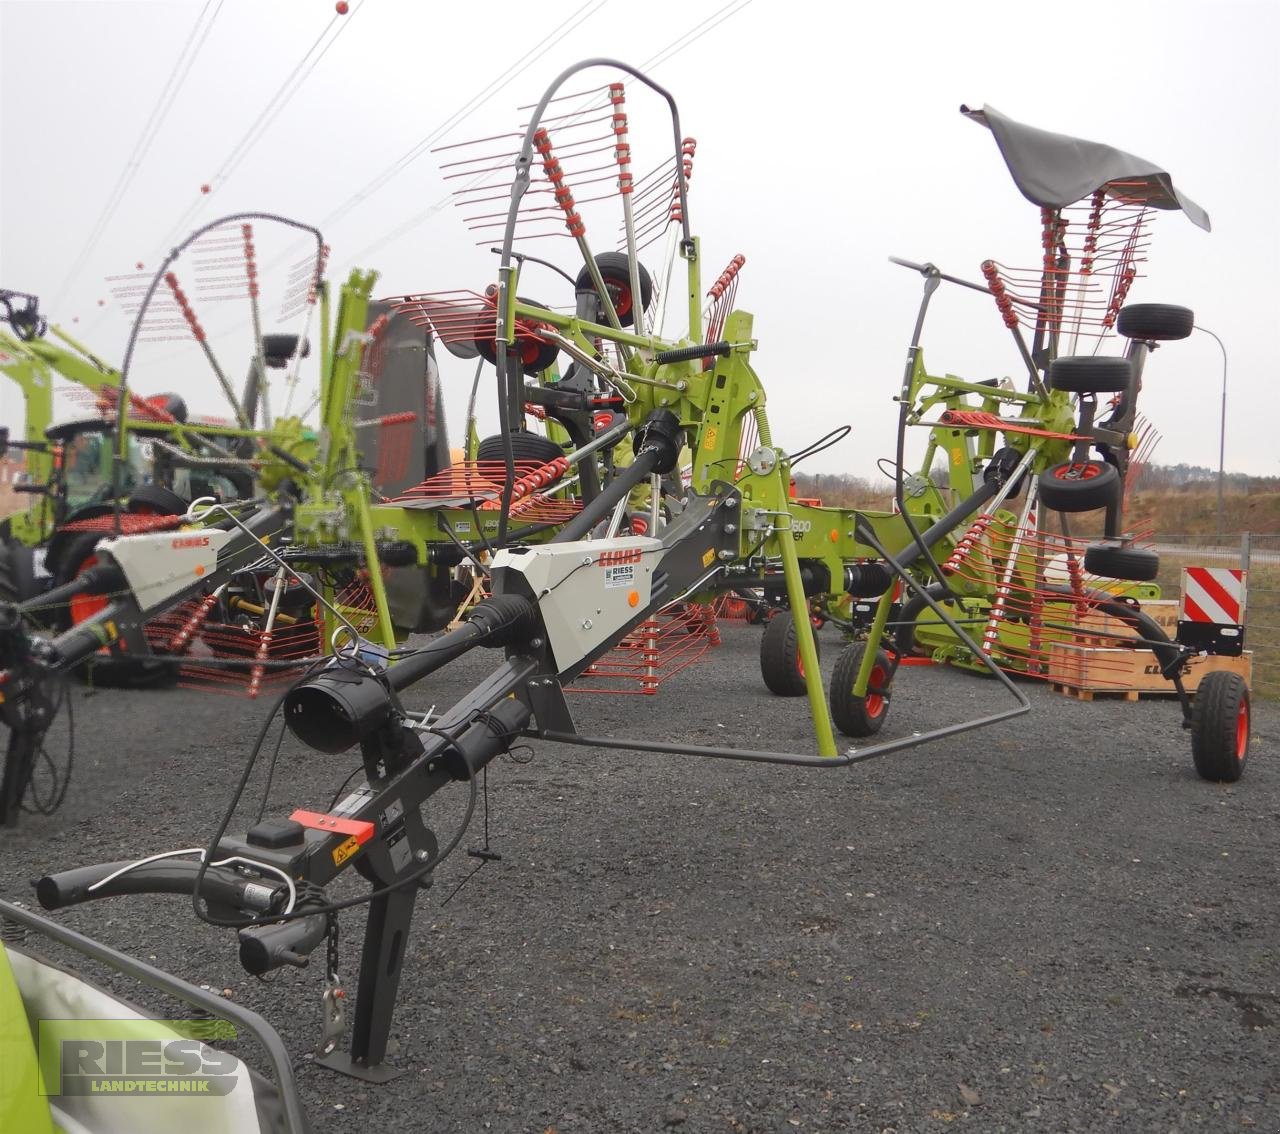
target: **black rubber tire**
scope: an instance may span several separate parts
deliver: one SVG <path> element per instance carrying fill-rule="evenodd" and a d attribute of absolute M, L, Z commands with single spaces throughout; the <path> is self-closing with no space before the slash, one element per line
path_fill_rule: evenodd
<path fill-rule="evenodd" d="M 34 550 L 17 540 L 10 539 L 0 542 L 0 602 L 19 603 L 35 597 L 40 588 L 35 576 Z"/>
<path fill-rule="evenodd" d="M 1248 753 L 1251 710 L 1249 691 L 1243 677 L 1236 673 L 1212 672 L 1203 677 L 1194 696 L 1191 727 L 1193 760 L 1198 774 L 1204 779 L 1215 782 L 1234 782 L 1240 779 L 1244 771 Z"/>
<path fill-rule="evenodd" d="M 803 696 L 807 691 L 806 680 L 800 657 L 796 630 L 791 611 L 780 611 L 767 623 L 761 639 L 760 660 L 761 673 L 766 687 L 775 695 L 788 697 Z M 820 643 L 815 635 L 815 650 L 820 654 Z"/>
<path fill-rule="evenodd" d="M 564 450 L 555 442 L 541 435 L 524 430 L 520 430 L 510 434 L 513 457 L 514 461 L 535 461 L 544 464 L 564 455 Z M 477 461 L 501 462 L 505 460 L 502 434 L 496 434 L 480 441 L 477 450 Z"/>
<path fill-rule="evenodd" d="M 176 515 L 185 514 L 191 502 L 178 494 L 158 485 L 141 485 L 128 497 L 126 511 L 133 513 L 141 513 L 161 515 Z"/>
<path fill-rule="evenodd" d="M 1087 573 L 1103 578 L 1140 582 L 1154 581 L 1158 575 L 1160 562 L 1158 553 L 1144 549 L 1116 547 L 1104 544 L 1087 547 L 1084 558 L 1084 568 Z"/>
<path fill-rule="evenodd" d="M 634 324 L 634 308 L 630 276 L 630 260 L 625 253 L 611 251 L 598 254 L 594 258 L 604 281 L 609 290 L 620 325 L 625 328 Z M 641 297 L 641 311 L 647 309 L 652 297 L 653 288 L 650 275 L 641 263 L 638 268 Z M 576 278 L 576 288 L 580 291 L 592 291 L 594 286 L 589 268 L 585 265 Z"/>
<path fill-rule="evenodd" d="M 1146 303 L 1124 306 L 1118 317 L 1116 327 L 1119 334 L 1127 338 L 1151 341 L 1175 341 L 1189 337 L 1195 325 L 1194 313 L 1189 309 L 1178 305 Z"/>
<path fill-rule="evenodd" d="M 118 688 L 146 688 L 170 683 L 177 679 L 178 665 L 141 654 L 126 654 L 118 644 L 106 652 L 99 652 L 73 670 L 78 678 L 96 686 Z M 60 558 L 60 566 L 52 581 L 56 587 L 68 582 L 78 574 L 82 565 L 91 557 L 97 544 L 110 534 L 99 532 L 82 532 L 67 544 Z M 50 620 L 56 629 L 67 630 L 73 625 L 70 604 L 63 604 L 49 611 Z"/>
<path fill-rule="evenodd" d="M 1101 460 L 1089 460 L 1084 462 L 1063 462 L 1044 471 L 1039 477 L 1039 494 L 1041 503 L 1046 507 L 1064 513 L 1084 512 L 1106 507 L 1116 500 L 1121 491 L 1120 477 L 1115 467 Z M 1080 474 L 1078 478 L 1071 476 L 1073 472 Z"/>
<path fill-rule="evenodd" d="M 516 343 L 523 372 L 530 376 L 538 374 L 550 367 L 558 358 L 559 348 L 553 343 L 549 343 L 526 335 L 517 337 Z M 490 363 L 496 363 L 496 339 L 488 336 L 475 338 L 474 345 L 480 356 Z M 536 306 L 544 306 L 537 301 L 516 296 L 520 302 Z M 487 330 L 492 332 L 494 328 L 491 323 Z"/>
<path fill-rule="evenodd" d="M 833 722 L 843 735 L 856 738 L 872 736 L 880 731 L 888 714 L 890 698 L 892 666 L 884 650 L 877 650 L 865 698 L 857 696 L 852 691 L 867 648 L 867 642 L 853 642 L 844 648 L 835 663 L 829 693 L 829 703 Z"/>
<path fill-rule="evenodd" d="M 1124 392 L 1129 388 L 1132 376 L 1132 364 L 1128 358 L 1107 356 L 1069 356 L 1053 359 L 1048 370 L 1048 384 L 1051 389 L 1079 393 L 1101 393 Z"/>

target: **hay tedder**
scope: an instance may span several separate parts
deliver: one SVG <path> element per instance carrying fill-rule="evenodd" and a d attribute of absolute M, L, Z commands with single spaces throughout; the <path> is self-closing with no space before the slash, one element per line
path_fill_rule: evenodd
<path fill-rule="evenodd" d="M 875 513 L 799 504 L 789 499 L 790 459 L 771 434 L 764 386 L 753 368 L 753 316 L 729 304 L 741 260 L 717 277 L 705 312 L 702 249 L 689 224 L 693 150 L 670 94 L 642 74 L 613 60 L 590 60 L 561 74 L 503 155 L 495 143 L 450 154 L 469 223 L 499 249 L 497 282 L 486 290 L 398 296 L 390 305 L 453 351 L 495 367 L 500 429 L 470 456 L 390 500 L 374 500 L 342 413 L 375 339 L 368 314 L 374 276 L 357 271 L 342 289 L 321 352 L 324 394 L 317 456 L 297 454 L 293 489 L 255 507 L 193 506 L 184 529 L 104 541 L 101 570 L 88 584 L 112 599 L 101 615 L 50 641 L 26 634 L 19 607 L 4 607 L 5 712 L 12 730 L 3 799 L 11 817 L 21 801 L 26 768 L 54 709 L 58 673 L 107 641 L 139 634 L 156 615 L 182 610 L 174 643 L 245 574 L 295 581 L 322 609 L 334 655 L 285 691 L 276 707 L 297 739 L 320 752 L 361 751 L 363 780 L 324 813 L 302 808 L 231 835 L 239 790 L 205 850 L 69 869 L 40 878 L 37 895 L 47 909 L 133 892 L 185 893 L 202 919 L 238 931 L 241 962 L 252 974 L 300 964 L 328 941 L 325 1065 L 376 1082 L 397 1073 L 384 1062 L 410 923 L 420 888 L 462 840 L 486 765 L 521 739 L 832 769 L 1013 718 L 1031 705 L 1005 671 L 1021 644 L 1027 673 L 1035 664 L 1022 604 L 1097 604 L 1121 617 L 1154 652 L 1176 688 L 1189 649 L 1169 640 L 1142 610 L 1073 576 L 1061 596 L 1042 582 L 1045 545 L 1029 533 L 1034 483 L 1048 508 L 1106 511 L 1105 537 L 1082 554 L 1091 573 L 1150 578 L 1152 559 L 1122 532 L 1120 496 L 1144 362 L 1156 343 L 1184 334 L 1190 314 L 1170 307 L 1124 308 L 1126 289 L 1068 291 L 1061 209 L 1085 195 L 1102 219 L 1109 201 L 1198 212 L 1154 166 L 1111 150 L 1111 166 L 1083 155 L 1071 186 L 1049 180 L 1032 191 L 1046 210 L 1044 278 L 1028 296 L 994 268 L 986 286 L 1002 306 L 1026 367 L 1028 390 L 927 375 L 919 348 L 922 307 L 900 396 L 904 430 L 938 408 L 933 438 L 947 438 L 954 497 L 904 475 L 900 436 L 896 508 Z M 872 624 L 838 658 L 827 695 L 809 618 L 775 618 L 766 633 L 762 664 L 771 689 L 808 696 L 815 754 L 678 743 L 661 737 L 591 736 L 577 726 L 564 689 L 649 615 L 675 600 L 705 604 L 732 590 L 780 588 L 791 611 L 840 611 L 851 595 L 875 600 Z M 899 659 L 911 647 L 956 649 L 992 675 L 1000 703 L 976 718 L 881 739 Z M 377 565 L 415 571 L 428 590 L 464 561 L 482 564 L 488 594 L 464 613 L 461 624 L 419 645 L 400 646 Z M 1181 697 L 1202 774 L 1238 777 L 1247 745 L 1248 697 L 1232 690 L 1201 711 Z M 571 304 L 560 309 L 527 300 L 541 262 L 517 243 L 566 231 L 580 258 Z M 348 1051 L 336 1050 L 344 1021 L 334 950 L 340 910 L 370 903 Z M 500 654 L 491 674 L 442 712 L 411 708 L 415 685 L 478 647 Z M 1079 303 L 1130 340 L 1122 359 L 1066 354 L 1058 312 Z M 1059 140 L 986 113 L 1016 177 L 1061 166 Z M 374 601 L 366 624 L 353 621 L 319 568 L 340 558 L 360 564 Z M 469 793 L 465 823 L 446 838 L 429 829 L 422 805 L 455 781 Z M 651 112 L 656 103 L 667 150 L 654 166 L 640 166 L 633 123 Z M 588 216 L 601 201 L 620 210 L 602 236 L 623 250 L 593 251 Z M 663 239 L 683 278 L 641 268 L 640 251 Z M 564 94 L 567 82 L 604 66 L 623 77 L 586 93 Z M 352 866 L 370 890 L 340 900 L 327 891 Z M 530 406 L 555 427 L 545 437 L 523 428 Z M 1098 393 L 1120 395 L 1105 421 L 1097 421 Z M 897 635 L 888 630 L 897 584 L 904 590 Z M 927 302 L 943 274 L 923 264 Z M 515 166 L 512 182 L 495 187 L 492 173 Z M 865 743 L 841 751 L 835 730 Z M 1017 328 L 1025 317 L 1036 330 L 1028 345 Z"/>

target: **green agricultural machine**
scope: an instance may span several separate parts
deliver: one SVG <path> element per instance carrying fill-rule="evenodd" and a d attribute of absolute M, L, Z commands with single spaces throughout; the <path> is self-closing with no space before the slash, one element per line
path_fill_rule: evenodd
<path fill-rule="evenodd" d="M 821 769 L 840 768 L 1025 714 L 1031 703 L 933 587 L 984 515 L 997 515 L 1029 476 L 1074 502 L 1105 503 L 1110 518 L 1092 564 L 1137 575 L 1150 561 L 1121 534 L 1119 504 L 1066 484 L 1109 483 L 1120 471 L 1142 364 L 1167 316 L 1135 315 L 1127 358 L 1105 372 L 1122 398 L 1103 424 L 1070 400 L 1083 369 L 1101 393 L 1102 367 L 1066 366 L 1039 341 L 1028 347 L 1030 394 L 926 375 L 916 342 L 902 391 L 903 419 L 934 395 L 952 411 L 1026 420 L 997 446 L 971 416 L 954 423 L 978 440 L 957 459 L 956 501 L 929 489 L 912 496 L 900 473 L 897 509 L 873 512 L 795 504 L 789 497 L 791 457 L 772 438 L 750 313 L 715 301 L 703 312 L 703 251 L 688 222 L 692 152 L 671 95 L 633 67 L 595 59 L 564 71 L 534 108 L 513 154 L 494 158 L 492 146 L 452 150 L 449 167 L 467 183 L 463 206 L 492 195 L 491 170 L 515 169 L 503 213 L 468 211 L 473 227 L 497 226 L 497 282 L 481 290 L 399 296 L 393 305 L 453 350 L 489 360 L 495 372 L 501 431 L 482 446 L 504 475 L 481 462 L 451 466 L 394 500 L 374 502 L 345 410 L 376 340 L 367 314 L 374 276 L 356 271 L 338 294 L 330 331 L 322 336 L 323 423 L 315 462 L 296 457 L 299 490 L 256 505 L 196 504 L 183 530 L 126 536 L 99 545 L 103 563 L 76 586 L 112 599 L 102 614 L 47 642 L 25 633 L 22 605 L 0 608 L 10 741 L 1 800 L 11 822 L 56 700 L 57 675 L 106 642 L 137 638 L 155 616 L 179 609 L 188 637 L 238 578 L 272 572 L 306 587 L 324 609 L 334 656 L 287 689 L 274 709 L 300 742 L 320 752 L 360 751 L 361 775 L 322 813 L 307 804 L 233 835 L 230 823 L 260 747 L 203 854 L 175 853 L 54 872 L 37 882 L 38 899 L 50 910 L 123 893 L 184 893 L 202 920 L 237 931 L 241 963 L 254 975 L 302 963 L 326 944 L 323 1065 L 377 1083 L 398 1073 L 385 1056 L 416 897 L 460 842 L 477 804 L 482 774 L 495 757 L 527 739 Z M 778 681 L 794 679 L 813 713 L 813 754 L 677 743 L 661 736 L 595 736 L 578 728 L 564 689 L 649 614 L 675 600 L 701 602 L 778 577 L 794 612 L 869 596 L 877 606 L 868 634 L 839 657 L 827 696 L 809 618 L 790 620 L 791 640 L 766 663 Z M 896 583 L 996 677 L 990 692 L 1006 701 L 968 720 L 881 738 L 900 653 L 887 626 Z M 420 645 L 400 645 L 381 587 L 379 563 L 423 572 L 427 591 L 461 559 L 481 564 L 490 592 L 454 627 Z M 625 251 L 594 252 L 574 187 L 599 182 L 599 153 L 581 142 L 603 117 L 613 126 L 614 233 Z M 525 299 L 540 263 L 516 247 L 551 228 L 566 232 L 579 258 L 572 305 L 557 308 Z M 1245 759 L 1233 717 L 1195 712 L 1182 696 L 1199 768 L 1211 778 L 1234 779 Z M 496 652 L 492 673 L 448 708 L 413 708 L 417 683 L 478 647 Z M 341 910 L 367 901 L 369 910 L 347 1050 L 336 929 Z M 650 170 L 639 166 L 627 108 L 628 87 L 655 99 L 670 146 Z M 367 628 L 355 624 L 320 568 L 346 558 L 363 565 L 374 601 Z M 445 838 L 428 826 L 427 801 L 455 782 L 468 794 L 466 821 Z M 1180 690 L 1178 663 L 1189 655 L 1136 607 L 1121 604 Z M 612 75 L 576 114 L 547 112 L 566 84 L 603 67 Z M 1168 205 L 1168 175 L 1123 165 L 1103 183 L 1142 186 L 1155 207 Z M 640 268 L 643 248 L 664 238 L 682 272 L 679 284 Z M 370 885 L 360 899 L 332 901 L 325 888 L 352 866 Z M 529 406 L 564 429 L 562 445 L 524 428 Z M 202 230 L 158 271 L 139 310 L 138 329 L 165 273 Z M 644 517 L 644 535 L 622 530 L 626 515 Z M 941 275 L 925 266 L 929 293 Z M 836 728 L 861 746 L 837 743 Z"/>

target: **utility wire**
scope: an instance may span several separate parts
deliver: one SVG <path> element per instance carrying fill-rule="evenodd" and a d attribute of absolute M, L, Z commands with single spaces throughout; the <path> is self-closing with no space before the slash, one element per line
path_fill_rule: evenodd
<path fill-rule="evenodd" d="M 83 248 L 55 293 L 51 309 L 57 310 L 71 282 L 77 279 L 108 226 L 145 159 L 176 99 L 220 12 L 225 0 L 217 0 L 217 5 L 207 23 L 204 18 L 214 0 L 206 0 L 152 109 L 97 219 Z"/>
<path fill-rule="evenodd" d="M 731 0 L 731 2 L 674 39 L 653 56 L 639 65 L 642 70 L 651 69 L 664 64 L 715 28 L 743 10 L 753 0 Z M 360 262 L 387 244 L 415 229 L 451 204 L 454 196 L 452 192 L 431 205 L 425 210 L 407 219 L 395 228 L 345 261 L 348 264 Z M 488 98 L 512 81 L 514 75 L 494 88 Z M 402 169 L 397 169 L 378 183 L 383 184 Z M 449 120 L 455 125 L 461 122 L 467 115 Z M 477 184 L 486 174 L 479 174 L 470 184 Z M 429 140 L 425 139 L 420 145 L 428 144 Z M 432 134 L 433 139 L 440 131 Z M 356 199 L 363 199 L 358 193 Z"/>
<path fill-rule="evenodd" d="M 375 193 L 425 153 L 452 129 L 467 119 L 513 81 L 524 65 L 537 56 L 547 44 L 557 39 L 564 29 L 574 23 L 584 23 L 602 8 L 608 0 L 588 0 L 516 61 L 507 67 L 498 77 L 419 141 L 398 160 L 350 197 L 319 222 L 319 227 L 323 228 L 344 216 L 353 207 Z"/>
<path fill-rule="evenodd" d="M 225 183 L 262 138 L 273 123 L 293 99 L 345 29 L 364 6 L 363 0 L 347 16 L 334 15 L 322 30 L 249 127 L 233 147 L 216 172 L 206 183 L 207 189 L 174 224 L 161 248 L 166 249 L 183 236 L 195 217 L 207 202 L 211 193 Z"/>

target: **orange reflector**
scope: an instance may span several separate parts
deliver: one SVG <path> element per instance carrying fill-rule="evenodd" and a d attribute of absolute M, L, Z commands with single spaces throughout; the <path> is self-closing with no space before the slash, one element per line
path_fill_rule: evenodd
<path fill-rule="evenodd" d="M 336 834 L 343 834 L 355 839 L 358 844 L 362 845 L 374 835 L 375 827 L 372 822 L 343 818 L 324 813 L 317 813 L 297 808 L 289 817 L 305 827 Z"/>
<path fill-rule="evenodd" d="M 634 608 L 639 605 L 640 597 L 638 591 L 633 590 L 629 592 L 627 601 L 630 607 Z"/>
<path fill-rule="evenodd" d="M 839 533 L 837 529 L 831 529 L 829 536 L 831 543 L 837 543 L 839 539 Z"/>

